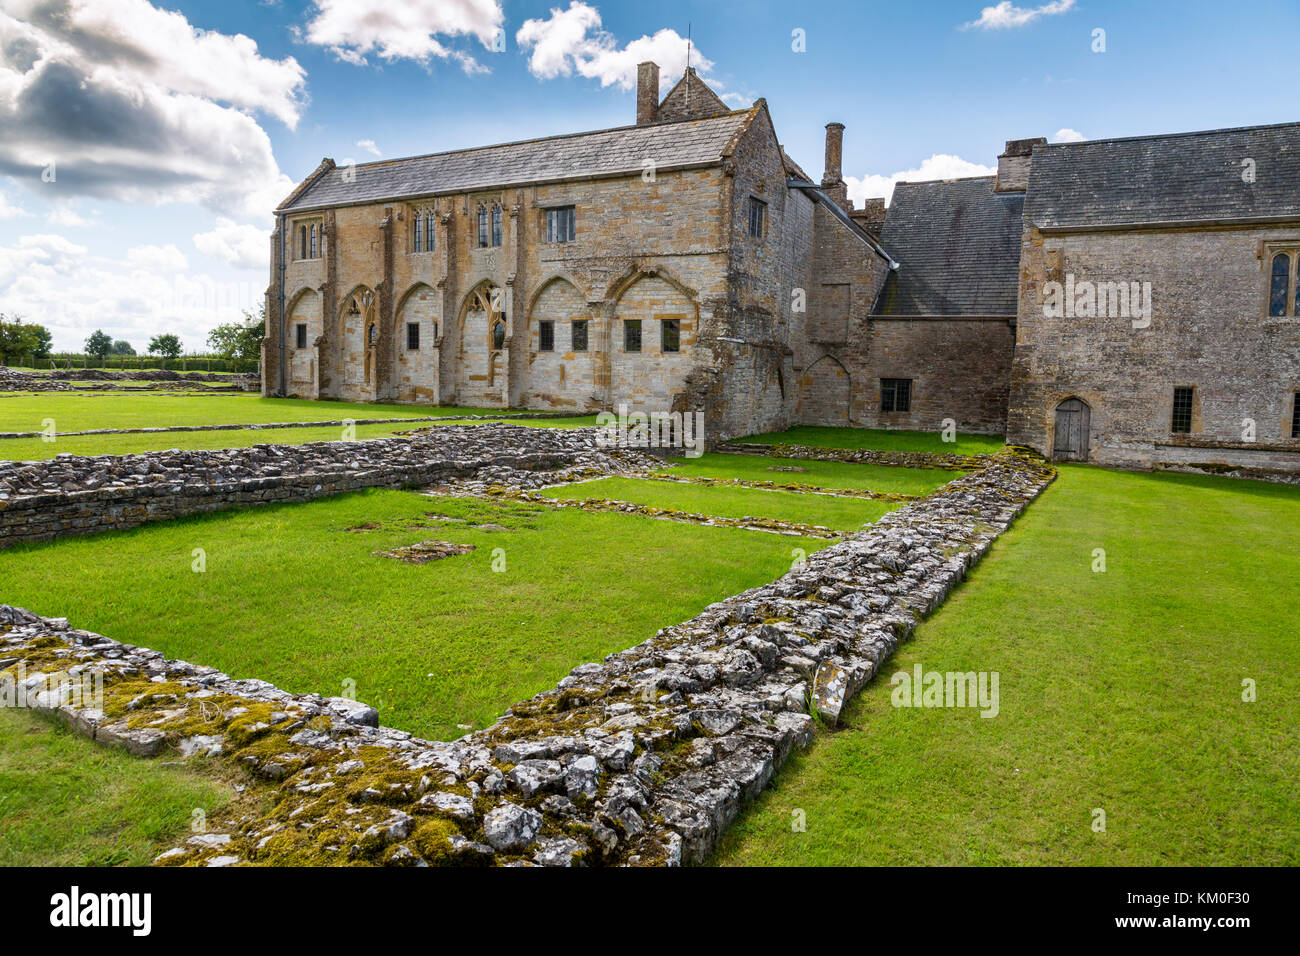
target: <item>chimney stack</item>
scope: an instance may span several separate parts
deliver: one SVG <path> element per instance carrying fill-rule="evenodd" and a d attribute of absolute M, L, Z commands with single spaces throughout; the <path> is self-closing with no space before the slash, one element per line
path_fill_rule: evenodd
<path fill-rule="evenodd" d="M 996 180 L 995 191 L 1001 192 L 1012 191 L 1027 191 L 1033 148 L 1047 144 L 1046 137 L 1039 137 L 1006 141 L 1004 153 L 998 157 L 998 170 Z"/>
<path fill-rule="evenodd" d="M 659 68 L 656 63 L 648 61 L 638 64 L 637 95 L 637 125 L 645 125 L 656 121 L 659 102 Z"/>
<path fill-rule="evenodd" d="M 844 125 L 836 122 L 826 124 L 825 157 L 825 166 L 821 185 L 823 190 L 833 201 L 847 212 L 853 212 L 853 204 L 847 195 L 847 186 L 842 177 L 842 145 Z"/>

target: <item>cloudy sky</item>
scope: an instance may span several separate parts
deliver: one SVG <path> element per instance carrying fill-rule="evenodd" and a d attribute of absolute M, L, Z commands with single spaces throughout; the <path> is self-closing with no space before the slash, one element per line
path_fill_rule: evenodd
<path fill-rule="evenodd" d="M 692 62 L 733 107 L 766 97 L 785 147 L 811 174 L 820 174 L 824 123 L 846 123 L 844 170 L 854 196 L 887 195 L 894 181 L 983 174 L 1008 138 L 1088 139 L 1299 120 L 1300 5 L 1294 0 L 1118 0 L 863 2 L 603 2 L 599 0 L 172 0 L 0 0 L 0 310 L 49 325 L 58 349 L 77 349 L 96 327 L 142 348 L 157 331 L 177 331 L 188 349 L 201 350 L 209 328 L 257 304 L 267 283 L 267 239 L 273 206 L 324 157 L 359 162 L 630 123 L 634 118 L 635 64 L 653 58 L 669 84 L 685 66 L 688 23 L 694 40 Z"/>

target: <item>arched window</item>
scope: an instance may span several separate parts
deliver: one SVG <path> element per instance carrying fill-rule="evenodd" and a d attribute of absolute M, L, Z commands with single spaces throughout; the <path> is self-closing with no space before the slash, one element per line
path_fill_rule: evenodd
<path fill-rule="evenodd" d="M 434 213 L 431 211 L 425 213 L 425 251 L 433 252 L 435 248 L 435 222 Z"/>
<path fill-rule="evenodd" d="M 1269 305 L 1269 316 L 1285 316 L 1287 312 L 1287 303 L 1290 272 L 1290 256 L 1284 253 L 1279 253 L 1273 257 L 1272 266 Z"/>
<path fill-rule="evenodd" d="M 418 253 L 424 251 L 424 217 L 417 214 L 414 219 L 413 230 L 413 251 Z"/>
<path fill-rule="evenodd" d="M 491 244 L 493 247 L 502 245 L 502 209 L 500 204 L 494 204 L 491 213 Z"/>
<path fill-rule="evenodd" d="M 488 220 L 488 212 L 485 205 L 478 206 L 478 247 L 487 247 L 489 243 Z"/>
<path fill-rule="evenodd" d="M 376 325 L 372 323 L 369 327 L 367 335 L 367 340 L 369 345 L 374 345 L 375 343 L 377 333 L 377 329 Z"/>
<path fill-rule="evenodd" d="M 503 349 L 505 344 L 505 322 L 498 320 L 493 324 L 492 333 L 492 349 L 498 351 Z"/>

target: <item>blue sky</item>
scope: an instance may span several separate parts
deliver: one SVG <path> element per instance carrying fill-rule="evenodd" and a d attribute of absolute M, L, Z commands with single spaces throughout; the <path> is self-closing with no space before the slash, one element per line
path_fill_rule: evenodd
<path fill-rule="evenodd" d="M 320 4 L 247 0 L 0 0 L 0 310 L 51 325 L 58 348 L 79 348 L 87 333 L 100 327 L 141 347 L 157 331 L 178 331 L 190 349 L 201 349 L 207 330 L 256 302 L 267 282 L 264 251 L 271 207 L 324 156 L 363 161 L 630 123 L 635 113 L 632 72 L 638 59 L 658 59 L 668 82 L 680 74 L 688 23 L 694 39 L 694 62 L 732 106 L 765 96 L 786 149 L 813 175 L 820 174 L 825 122 L 845 122 L 844 172 L 856 197 L 887 193 L 893 179 L 977 174 L 994 163 L 1006 138 L 1097 138 L 1300 120 L 1296 59 L 1300 46 L 1300 4 L 1293 0 L 1128 0 L 942 0 L 938 2 L 601 2 L 597 0 L 320 0 Z"/>

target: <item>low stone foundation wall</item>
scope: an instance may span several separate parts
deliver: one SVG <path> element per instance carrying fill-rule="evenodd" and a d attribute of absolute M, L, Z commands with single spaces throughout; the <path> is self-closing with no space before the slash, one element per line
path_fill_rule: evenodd
<path fill-rule="evenodd" d="M 132 527 L 148 522 L 250 505 L 307 500 L 363 488 L 427 486 L 455 479 L 467 479 L 492 468 L 531 470 L 581 466 L 596 474 L 622 474 L 645 457 L 624 451 L 614 455 L 598 447 L 595 429 L 537 429 L 514 425 L 483 424 L 470 426 L 443 426 L 408 437 L 374 439 L 345 444 L 266 445 L 213 451 L 168 451 L 133 455 L 85 457 L 65 455 L 41 462 L 0 462 L 0 546 Z"/>
<path fill-rule="evenodd" d="M 783 458 L 870 464 L 921 469 L 968 470 L 986 466 L 998 456 L 984 454 L 976 455 L 940 454 L 862 449 L 843 449 L 784 444 L 778 445 L 730 442 L 721 444 L 714 450 L 722 453 L 767 456 Z"/>
<path fill-rule="evenodd" d="M 230 821 L 227 830 L 195 837 L 159 858 L 160 863 L 216 866 L 234 864 L 674 864 L 701 862 L 745 803 L 760 792 L 792 751 L 812 739 L 815 713 L 834 723 L 846 702 L 872 679 L 921 618 L 938 606 L 1011 522 L 1051 482 L 1054 472 L 1039 461 L 1006 453 L 927 498 L 886 515 L 867 531 L 815 553 L 777 581 L 724 600 L 638 646 L 574 669 L 556 688 L 515 706 L 494 725 L 453 742 L 430 742 L 377 726 L 374 712 L 355 702 L 290 695 L 260 681 L 242 681 L 15 609 L 0 606 L 0 690 L 51 713 L 98 741 L 145 755 L 164 753 L 229 759 L 278 784 L 275 805 L 263 819 Z M 69 698 L 78 678 L 97 670 L 103 674 L 103 702 L 97 707 Z"/>

